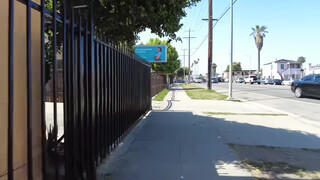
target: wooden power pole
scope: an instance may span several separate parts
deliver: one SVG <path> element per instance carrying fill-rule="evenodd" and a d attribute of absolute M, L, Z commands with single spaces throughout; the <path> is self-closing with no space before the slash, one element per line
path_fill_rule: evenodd
<path fill-rule="evenodd" d="M 192 38 L 196 38 L 194 37 L 190 37 L 190 33 L 191 31 L 189 28 L 189 36 L 188 37 L 184 37 L 184 38 L 188 38 L 188 70 L 189 68 L 188 77 L 188 82 L 190 85 L 190 39 Z"/>
<path fill-rule="evenodd" d="M 212 72 L 212 19 L 213 21 L 212 16 L 212 0 L 209 0 L 209 17 L 208 22 L 209 20 L 208 25 L 208 78 L 207 87 L 210 91 L 212 88 L 212 83 L 211 79 L 212 74 L 211 70 Z"/>

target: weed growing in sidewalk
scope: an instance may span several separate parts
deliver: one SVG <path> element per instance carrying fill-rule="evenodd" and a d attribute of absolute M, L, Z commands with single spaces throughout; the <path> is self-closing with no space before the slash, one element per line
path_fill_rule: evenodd
<path fill-rule="evenodd" d="M 164 89 L 155 96 L 152 100 L 157 101 L 162 101 L 169 91 L 166 87 L 165 89 Z"/>

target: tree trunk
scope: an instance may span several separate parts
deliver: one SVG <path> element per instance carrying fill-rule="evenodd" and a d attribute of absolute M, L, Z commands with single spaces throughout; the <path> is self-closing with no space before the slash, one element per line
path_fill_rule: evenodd
<path fill-rule="evenodd" d="M 258 49 L 258 68 L 257 72 L 258 72 L 257 76 L 260 80 L 260 51 L 262 51 Z"/>

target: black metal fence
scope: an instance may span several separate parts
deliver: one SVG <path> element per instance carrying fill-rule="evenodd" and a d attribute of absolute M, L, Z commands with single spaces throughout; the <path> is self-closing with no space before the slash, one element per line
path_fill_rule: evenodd
<path fill-rule="evenodd" d="M 89 4 L 82 6 L 74 6 L 71 1 L 66 0 L 60 1 L 58 8 L 56 0 L 53 0 L 52 10 L 46 9 L 44 0 L 40 4 L 27 0 L 9 0 L 9 69 L 9 106 L 8 131 L 8 179 L 13 180 L 12 150 L 13 102 L 12 98 L 13 94 L 12 85 L 13 37 L 14 3 L 21 3 L 26 4 L 27 12 L 27 34 L 28 44 L 27 48 L 28 76 L 28 129 L 28 179 L 33 180 L 32 159 L 32 121 L 31 90 L 31 46 L 29 42 L 31 38 L 31 20 L 30 12 L 31 8 L 41 12 L 41 99 L 42 129 L 42 153 L 43 179 L 95 179 L 95 169 L 99 164 L 130 130 L 134 123 L 151 108 L 151 68 L 148 62 L 137 59 L 121 44 L 95 37 L 94 24 L 92 14 L 93 7 Z M 48 131 L 47 127 L 45 94 L 46 84 L 46 56 L 52 53 L 52 71 L 53 127 Z M 58 79 L 57 74 L 57 55 L 60 48 L 63 65 L 63 103 L 58 105 L 57 99 L 58 95 L 57 90 Z M 59 107 L 63 107 L 63 131 L 58 137 L 58 115 Z M 46 33 L 47 23 L 51 23 L 52 37 L 47 41 Z M 52 49 L 47 53 L 46 43 L 50 43 Z"/>

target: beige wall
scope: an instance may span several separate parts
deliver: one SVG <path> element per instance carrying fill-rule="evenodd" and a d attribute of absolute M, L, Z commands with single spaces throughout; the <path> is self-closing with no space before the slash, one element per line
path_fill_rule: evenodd
<path fill-rule="evenodd" d="M 41 82 L 41 16 L 40 12 L 36 11 L 37 10 L 32 10 L 31 14 L 32 22 L 32 32 L 31 36 L 32 36 L 31 42 L 32 48 L 32 93 L 33 100 L 32 103 L 33 122 L 32 126 L 33 130 L 33 159 L 34 159 L 33 164 L 33 172 L 34 172 L 33 176 L 35 180 L 42 179 L 41 173 L 42 171 L 42 164 L 41 137 L 41 99 L 41 86 L 40 88 Z"/>
<path fill-rule="evenodd" d="M 7 173 L 7 148 L 8 146 L 7 141 L 8 135 L 7 137 L 8 131 L 8 0 L 2 0 L 0 4 L 0 23 L 1 21 L 0 28 L 0 125 L 0 177 L 5 174 Z M 2 180 L 1 177 L 0 180 Z"/>
<path fill-rule="evenodd" d="M 13 84 L 14 90 L 13 133 L 13 157 L 14 179 L 17 180 L 24 180 L 27 176 L 27 69 L 26 24 L 26 5 L 14 0 L 14 73 L 13 71 L 14 79 Z M 41 44 L 40 13 L 37 11 L 32 9 L 31 13 L 32 23 L 31 41 L 32 51 L 32 118 L 33 142 L 32 146 L 33 158 L 34 179 L 41 179 L 41 105 L 41 70 L 40 66 L 41 52 Z M 8 179 L 4 176 L 7 172 L 7 150 L 8 146 L 7 142 L 8 136 L 8 56 L 8 0 L 1 0 L 0 7 L 0 35 L 1 39 L 0 42 L 1 46 L 0 51 L 0 114 L 1 115 L 0 124 L 0 180 Z M 33 2 L 40 2 L 38 0 Z"/>

